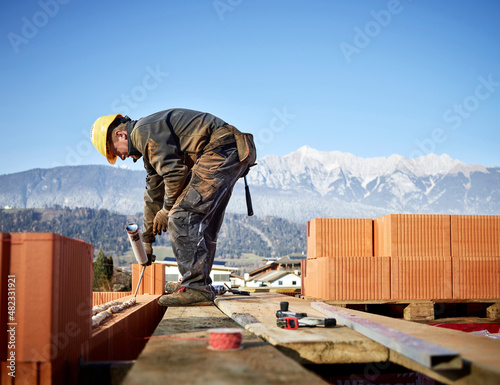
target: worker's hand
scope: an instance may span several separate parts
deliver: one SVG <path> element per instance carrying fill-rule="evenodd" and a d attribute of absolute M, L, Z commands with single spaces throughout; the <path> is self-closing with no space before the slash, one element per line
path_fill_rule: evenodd
<path fill-rule="evenodd" d="M 155 263 L 156 258 L 157 257 L 153 254 L 147 254 L 148 261 L 145 263 L 141 265 L 144 266 L 150 266 L 154 261 Z"/>
<path fill-rule="evenodd" d="M 159 211 L 158 211 L 154 219 L 153 224 L 153 230 L 155 235 L 161 235 L 163 230 L 164 233 L 166 233 L 168 229 L 168 211 L 164 208 L 163 208 Z"/>
<path fill-rule="evenodd" d="M 150 243 L 144 242 L 144 247 L 146 254 L 153 254 L 153 250 L 152 243 Z"/>
<path fill-rule="evenodd" d="M 144 242 L 144 249 L 145 249 L 148 260 L 146 263 L 142 264 L 142 266 L 149 266 L 155 261 L 156 257 L 153 253 L 152 243 L 148 243 Z"/>

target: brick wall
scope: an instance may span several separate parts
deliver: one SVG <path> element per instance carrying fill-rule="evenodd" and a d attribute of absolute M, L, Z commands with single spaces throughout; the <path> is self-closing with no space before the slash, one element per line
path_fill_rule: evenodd
<path fill-rule="evenodd" d="M 2 234 L 1 275 L 2 296 L 8 284 L 8 277 L 15 277 L 15 311 L 14 318 L 8 320 L 15 328 L 16 376 L 15 383 L 36 384 L 44 383 L 61 384 L 75 383 L 77 379 L 78 361 L 84 342 L 89 339 L 91 331 L 91 307 L 93 246 L 81 241 L 49 233 L 13 233 L 8 235 Z M 2 362 L 2 384 L 13 384 L 12 377 L 7 375 L 7 366 Z M 1 342 L 0 347 L 1 357 L 4 362 L 7 352 L 7 345 Z M 2 318 L 2 331 L 7 328 Z M 6 307 L 2 298 L 2 314 Z M 45 382 L 49 377 L 51 382 Z"/>
<path fill-rule="evenodd" d="M 408 300 L 413 299 L 500 299 L 500 286 L 497 281 L 500 276 L 500 216 L 452 215 L 425 215 L 391 214 L 375 219 L 314 219 L 308 222 L 307 233 L 307 260 L 303 262 L 303 269 L 306 273 L 302 294 L 309 297 L 330 300 L 388 299 Z"/>

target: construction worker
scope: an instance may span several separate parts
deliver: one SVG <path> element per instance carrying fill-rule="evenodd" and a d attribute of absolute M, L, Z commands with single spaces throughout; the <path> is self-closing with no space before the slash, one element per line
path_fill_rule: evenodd
<path fill-rule="evenodd" d="M 156 236 L 169 231 L 172 247 L 182 278 L 174 293 L 161 296 L 158 302 L 164 306 L 181 306 L 210 304 L 216 296 L 210 276 L 216 249 L 217 236 L 223 221 L 224 213 L 236 181 L 246 174 L 255 161 L 256 153 L 252 135 L 243 133 L 219 118 L 207 113 L 185 109 L 168 109 L 134 121 L 119 114 L 104 116 L 97 119 L 91 129 L 91 140 L 99 152 L 106 157 L 109 163 L 114 164 L 118 156 L 123 160 L 130 156 L 135 162 L 142 156 L 147 174 L 144 196 L 144 230 L 142 237 L 149 259 L 153 254 L 153 245 Z"/>

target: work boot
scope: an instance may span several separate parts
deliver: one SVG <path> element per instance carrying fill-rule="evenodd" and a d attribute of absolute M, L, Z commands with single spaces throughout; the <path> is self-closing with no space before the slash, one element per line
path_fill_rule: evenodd
<path fill-rule="evenodd" d="M 167 282 L 165 285 L 165 293 L 170 294 L 172 294 L 181 287 L 181 282 L 179 281 L 175 282 Z"/>
<path fill-rule="evenodd" d="M 214 304 L 210 294 L 197 290 L 182 286 L 172 294 L 163 295 L 159 298 L 158 303 L 162 306 L 170 307 L 193 306 L 208 306 Z"/>

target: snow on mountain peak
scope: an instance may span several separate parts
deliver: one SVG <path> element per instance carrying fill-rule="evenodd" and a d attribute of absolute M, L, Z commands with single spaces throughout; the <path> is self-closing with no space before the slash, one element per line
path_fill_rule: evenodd
<path fill-rule="evenodd" d="M 415 184 L 415 180 L 421 178 L 429 178 L 433 180 L 449 175 L 456 175 L 460 173 L 469 178 L 470 174 L 477 171 L 487 173 L 486 167 L 475 165 L 467 165 L 445 154 L 441 155 L 431 154 L 412 159 L 396 154 L 387 157 L 362 158 L 349 153 L 334 151 L 327 152 L 317 150 L 308 146 L 302 146 L 296 151 L 282 157 L 271 155 L 260 159 L 257 166 L 253 168 L 248 178 L 251 184 L 263 186 L 274 189 L 290 190 L 303 189 L 318 192 L 322 197 L 334 191 L 339 196 L 353 194 L 354 189 L 362 190 L 366 198 L 384 180 L 391 180 L 395 187 L 402 194 L 420 189 Z"/>
<path fill-rule="evenodd" d="M 265 157 L 260 161 L 266 165 L 269 161 L 273 164 L 279 163 L 283 166 L 289 166 L 298 171 L 307 168 L 321 168 L 325 171 L 330 172 L 339 168 L 353 176 L 363 178 L 372 178 L 376 176 L 391 174 L 398 170 L 409 172 L 417 176 L 442 174 L 452 172 L 462 172 L 467 175 L 470 171 L 479 171 L 478 165 L 467 165 L 445 154 L 439 156 L 435 154 L 430 154 L 416 158 L 410 159 L 397 154 L 392 155 L 387 158 L 383 157 L 365 158 L 357 157 L 350 153 L 345 153 L 338 151 L 320 151 L 305 145 L 301 147 L 296 151 L 282 157 L 270 156 Z M 484 172 L 486 171 L 485 167 L 479 166 Z"/>

